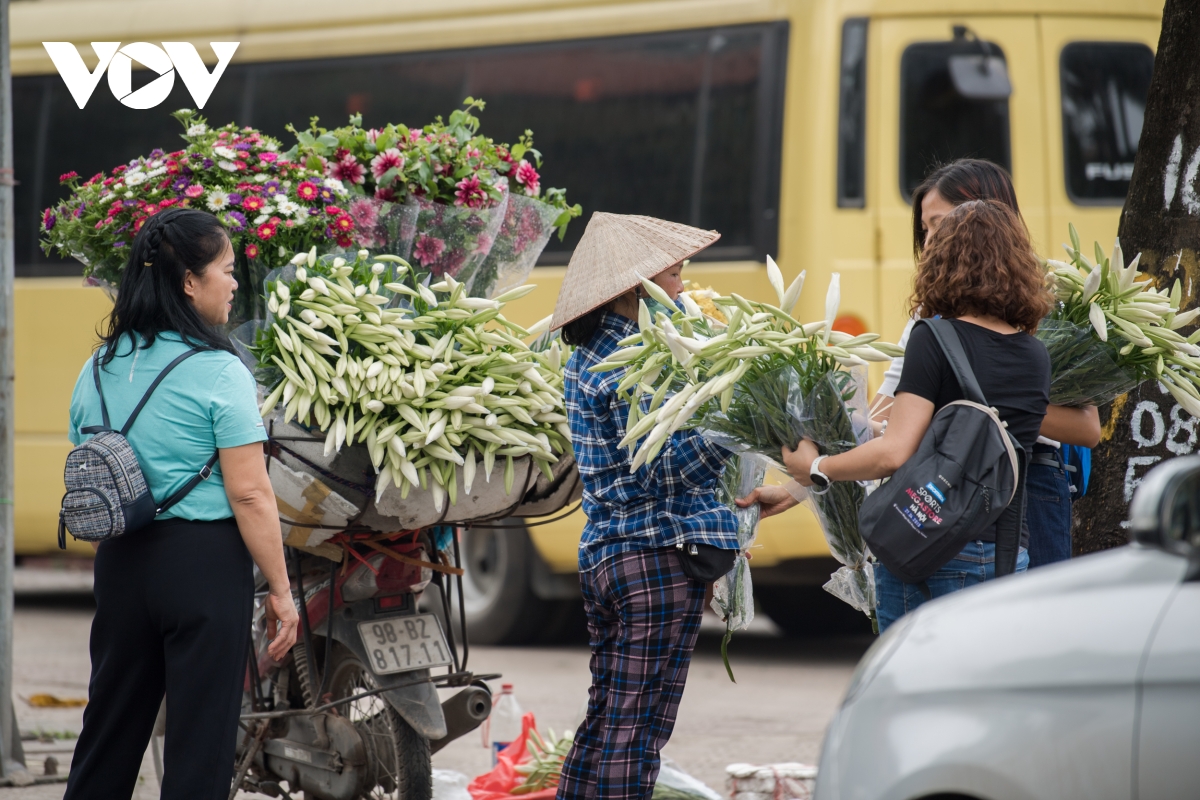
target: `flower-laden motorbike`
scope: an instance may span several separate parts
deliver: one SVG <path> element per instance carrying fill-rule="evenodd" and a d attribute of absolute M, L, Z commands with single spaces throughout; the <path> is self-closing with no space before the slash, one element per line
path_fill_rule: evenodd
<path fill-rule="evenodd" d="M 320 798 L 324 800 L 428 800 L 431 796 L 431 753 L 479 726 L 491 711 L 491 695 L 485 681 L 499 676 L 473 674 L 467 670 L 468 647 L 462 608 L 452 609 L 451 581 L 461 582 L 457 537 L 452 528 L 444 527 L 384 534 L 371 531 L 339 533 L 328 545 L 343 550 L 342 561 L 290 548 L 289 570 L 301 617 L 298 641 L 284 661 L 275 663 L 268 654 L 263 602 L 257 603 L 243 702 L 235 778 L 230 798 L 240 789 L 278 797 Z M 417 603 L 431 583 L 439 588 L 440 614 L 423 612 Z M 462 687 L 444 702 L 440 702 L 437 687 Z M 265 596 L 267 586 L 260 579 L 258 589 Z"/>

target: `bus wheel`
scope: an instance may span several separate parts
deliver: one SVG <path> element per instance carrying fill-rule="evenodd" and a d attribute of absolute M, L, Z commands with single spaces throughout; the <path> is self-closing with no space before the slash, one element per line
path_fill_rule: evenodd
<path fill-rule="evenodd" d="M 566 601 L 549 601 L 538 598 L 532 589 L 530 564 L 533 546 L 524 527 L 518 523 L 504 528 L 484 529 L 469 529 L 462 531 L 463 595 L 469 640 L 474 643 L 493 645 L 525 644 L 553 635 L 564 610 L 558 607 Z M 452 599 L 452 612 L 457 616 L 457 598 Z"/>

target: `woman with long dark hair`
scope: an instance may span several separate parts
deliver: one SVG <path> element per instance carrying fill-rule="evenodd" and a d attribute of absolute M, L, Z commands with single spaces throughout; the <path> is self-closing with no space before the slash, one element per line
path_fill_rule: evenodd
<path fill-rule="evenodd" d="M 160 502 L 182 488 L 216 452 L 220 460 L 209 476 L 146 527 L 99 544 L 95 564 L 96 610 L 90 640 L 92 671 L 83 727 L 72 762 L 66 795 L 67 800 L 130 798 L 164 692 L 168 711 L 162 798 L 215 800 L 229 796 L 242 691 L 247 665 L 256 562 L 269 585 L 266 609 L 271 656 L 280 661 L 294 643 L 298 618 L 286 570 L 276 504 L 263 459 L 264 429 L 258 412 L 254 381 L 223 333 L 236 287 L 233 250 L 221 223 L 210 214 L 176 207 L 151 216 L 135 238 L 117 299 L 99 348 L 81 370 L 70 405 L 70 439 L 76 445 L 88 437 L 81 430 L 105 423 L 97 380 L 114 427 L 121 426 L 165 367 L 190 350 L 199 351 L 169 372 L 150 395 L 127 435 L 154 498 Z"/>

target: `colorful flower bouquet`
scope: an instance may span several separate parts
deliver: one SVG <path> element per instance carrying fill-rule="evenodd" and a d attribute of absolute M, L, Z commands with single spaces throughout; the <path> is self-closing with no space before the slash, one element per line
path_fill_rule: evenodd
<path fill-rule="evenodd" d="M 255 130 L 231 124 L 211 129 L 204 118 L 190 109 L 172 114 L 184 127 L 185 148 L 171 152 L 158 150 L 82 182 L 74 171 L 59 179 L 73 191 L 69 197 L 44 212 L 41 229 L 43 249 L 76 258 L 85 264 L 85 278 L 91 283 L 117 290 L 133 239 L 149 217 L 172 206 L 191 207 L 215 213 L 228 230 L 238 258 L 236 275 L 244 290 L 236 294 L 235 321 L 264 316 L 258 289 L 269 270 L 286 264 L 292 253 L 314 246 L 351 246 L 357 224 L 344 207 L 348 192 L 339 180 L 328 178 L 293 161 L 280 151 L 280 142 Z"/>
<path fill-rule="evenodd" d="M 498 144 L 479 133 L 480 120 L 470 112 L 485 109 L 484 101 L 467 97 L 464 107 L 419 129 L 396 123 L 364 130 L 360 114 L 351 117 L 347 126 L 330 130 L 318 126 L 315 118 L 306 131 L 293 130 L 299 144 L 288 154 L 312 169 L 344 183 L 357 198 L 349 202 L 351 215 L 357 223 L 356 244 L 374 251 L 397 254 L 438 277 L 448 275 L 467 285 L 472 296 L 491 296 L 524 282 L 554 229 L 562 236 L 569 221 L 581 213 L 580 206 L 567 206 L 564 189 L 547 189 L 543 196 L 539 176 L 540 153 L 532 147 L 532 132 L 526 131 L 515 145 Z"/>
<path fill-rule="evenodd" d="M 1057 301 L 1051 315 L 1040 323 L 1037 336 L 1047 346 L 1051 361 L 1050 402 L 1060 405 L 1102 405 L 1148 380 L 1158 380 L 1189 414 L 1200 415 L 1200 330 L 1186 337 L 1180 330 L 1192 326 L 1200 315 L 1200 309 L 1181 311 L 1182 287 L 1178 278 L 1170 290 L 1156 288 L 1151 278 L 1138 271 L 1139 254 L 1127 265 L 1118 241 L 1108 257 L 1097 242 L 1094 248 L 1095 264 L 1082 254 L 1078 235 L 1073 225 L 1069 228 L 1071 243 L 1065 246 L 1071 262 L 1048 260 L 1049 278 Z"/>

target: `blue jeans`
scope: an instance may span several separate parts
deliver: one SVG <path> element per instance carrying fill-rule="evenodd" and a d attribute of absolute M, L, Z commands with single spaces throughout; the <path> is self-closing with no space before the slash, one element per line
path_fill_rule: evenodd
<path fill-rule="evenodd" d="M 1028 469 L 1026 488 L 1026 521 L 1029 531 L 1029 567 L 1032 568 L 1069 559 L 1072 554 L 1072 511 L 1070 485 L 1067 475 L 1063 470 L 1045 465 L 1033 464 Z"/>
<path fill-rule="evenodd" d="M 971 541 L 957 555 L 925 581 L 933 598 L 956 592 L 994 577 L 995 544 L 991 542 Z M 878 626 L 881 633 L 900 617 L 926 602 L 927 598 L 916 584 L 905 584 L 886 569 L 881 563 L 876 563 L 875 572 Z M 1029 567 L 1029 555 L 1025 548 L 1020 548 L 1015 569 L 1021 573 Z"/>

